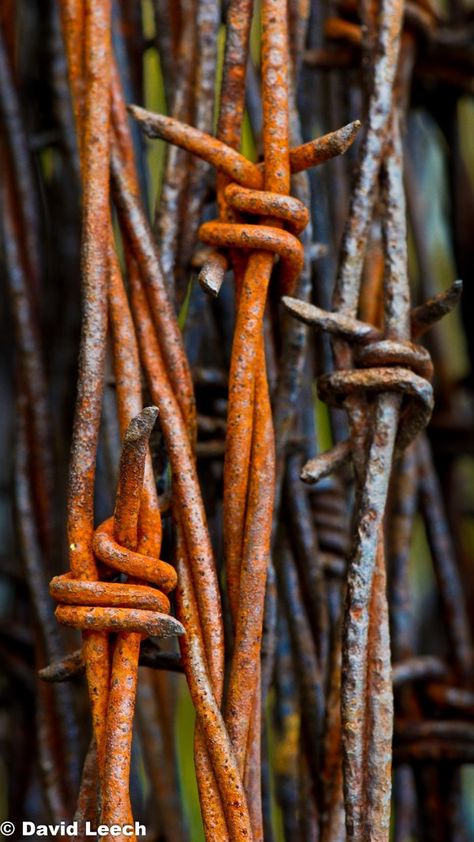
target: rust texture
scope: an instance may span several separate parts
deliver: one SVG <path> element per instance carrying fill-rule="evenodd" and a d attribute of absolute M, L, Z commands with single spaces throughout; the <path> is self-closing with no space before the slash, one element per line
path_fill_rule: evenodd
<path fill-rule="evenodd" d="M 274 491 L 273 436 L 263 341 L 263 319 L 274 254 L 280 255 L 280 290 L 291 291 L 303 267 L 303 250 L 297 236 L 308 222 L 308 212 L 300 200 L 288 197 L 290 171 L 299 172 L 345 151 L 356 135 L 360 123 L 354 123 L 315 142 L 289 150 L 287 21 L 284 3 L 267 3 L 262 7 L 262 63 L 265 173 L 232 149 L 237 143 L 239 132 L 225 114 L 227 92 L 235 87 L 230 61 L 224 70 L 223 101 L 218 133 L 227 143 L 173 120 L 133 106 L 130 111 L 151 137 L 160 137 L 190 151 L 213 164 L 229 180 L 222 184 L 220 209 L 223 220 L 203 224 L 198 232 L 202 242 L 220 249 L 201 270 L 200 283 L 214 294 L 219 291 L 228 260 L 222 250 L 250 250 L 246 264 L 239 260 L 235 267 L 238 304 L 230 371 L 224 478 L 224 531 L 226 581 L 234 630 L 233 651 L 224 719 L 246 788 L 255 839 L 261 838 L 258 764 L 260 736 L 260 677 L 257 668 L 261 641 L 266 575 L 269 559 Z M 254 225 L 234 221 L 243 213 L 259 216 L 274 223 Z M 250 8 L 244 10 L 248 24 Z"/>
<path fill-rule="evenodd" d="M 472 515 L 473 397 L 469 283 L 472 255 L 473 182 L 466 133 L 467 96 L 472 95 L 472 16 L 460 0 L 435 8 L 429 0 L 336 0 L 152 0 L 58 0 L 47 4 L 6 1 L 0 12 L 0 173 L 1 300 L 7 315 L 0 337 L 1 436 L 6 455 L 0 462 L 0 652 L 2 656 L 0 741 L 6 746 L 6 810 L 18 829 L 22 820 L 78 822 L 79 840 L 87 839 L 86 826 L 145 823 L 149 840 L 185 842 L 202 834 L 210 842 L 468 842 L 470 783 L 462 768 L 474 762 Z"/>
<path fill-rule="evenodd" d="M 95 530 L 93 544 L 94 556 L 107 567 L 126 575 L 131 583 L 82 581 L 70 574 L 54 578 L 50 585 L 51 594 L 59 603 L 56 614 L 59 623 L 86 631 L 119 632 L 107 664 L 110 673 L 106 688 L 107 692 L 100 702 L 104 707 L 102 757 L 100 744 L 97 739 L 101 795 L 101 816 L 104 824 L 124 825 L 132 821 L 128 789 L 129 783 L 131 740 L 140 644 L 143 636 L 165 637 L 182 634 L 184 630 L 174 618 L 168 617 L 169 601 L 165 595 L 176 587 L 176 572 L 172 566 L 158 559 L 160 533 L 142 502 L 145 466 L 149 436 L 157 415 L 157 407 L 147 407 L 131 421 L 124 435 L 120 468 L 120 476 L 114 515 Z M 88 646 L 85 652 L 87 670 L 90 655 Z M 147 587 L 142 581 L 157 585 L 158 590 Z"/>

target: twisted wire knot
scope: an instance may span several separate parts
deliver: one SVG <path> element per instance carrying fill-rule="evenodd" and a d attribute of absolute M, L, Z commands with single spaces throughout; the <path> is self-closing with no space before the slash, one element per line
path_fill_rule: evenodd
<path fill-rule="evenodd" d="M 170 604 L 166 594 L 173 590 L 178 582 L 174 568 L 162 560 L 133 551 L 119 545 L 114 538 L 114 518 L 112 517 L 102 523 L 94 533 L 93 547 L 96 557 L 110 569 L 155 584 L 159 590 L 146 585 L 104 581 L 92 582 L 75 579 L 68 573 L 53 578 L 50 585 L 50 593 L 57 602 L 56 617 L 61 624 L 77 629 L 113 632 L 136 632 L 148 636 L 165 636 L 179 634 L 182 626 L 173 618 L 168 616 Z"/>
<path fill-rule="evenodd" d="M 259 250 L 268 251 L 279 256 L 281 263 L 283 292 L 291 292 L 302 269 L 304 257 L 303 247 L 297 237 L 308 223 L 309 214 L 303 203 L 293 197 L 264 190 L 264 164 L 254 164 L 230 146 L 199 130 L 165 115 L 153 113 L 131 104 L 127 110 L 140 124 L 149 137 L 162 139 L 180 147 L 208 162 L 230 180 L 224 192 L 224 200 L 234 213 L 260 216 L 264 224 L 254 225 L 246 222 L 214 220 L 203 224 L 198 231 L 200 239 L 215 250 L 207 258 L 199 276 L 199 281 L 206 292 L 217 297 L 229 264 L 225 253 L 227 249 Z M 289 150 L 289 166 L 292 174 L 301 172 L 344 153 L 352 144 L 362 124 L 357 120 L 319 138 Z M 326 249 L 319 244 L 313 244 L 314 257 L 320 257 Z"/>
<path fill-rule="evenodd" d="M 434 396 L 430 380 L 433 374 L 433 367 L 428 350 L 409 341 L 370 338 L 367 343 L 356 348 L 355 353 L 355 362 L 360 368 L 339 371 L 321 376 L 318 380 L 318 391 L 321 398 L 331 404 L 340 406 L 349 395 L 386 392 L 396 392 L 404 396 L 404 402 L 395 445 L 395 455 L 399 455 L 429 422 L 434 404 Z"/>
<path fill-rule="evenodd" d="M 248 187 L 233 182 L 226 186 L 224 195 L 227 203 L 232 210 L 240 213 L 260 216 L 264 223 L 256 225 L 246 222 L 222 222 L 217 219 L 203 224 L 199 230 L 199 237 L 205 243 L 219 249 L 263 250 L 271 252 L 280 258 L 282 287 L 285 294 L 292 291 L 303 268 L 304 248 L 298 237 L 309 222 L 309 212 L 301 201 L 293 197 Z M 220 252 L 208 260 L 200 273 L 200 281 L 207 291 L 217 294 L 228 264 L 226 256 Z M 273 219 L 287 226 L 288 230 L 270 224 Z"/>
<path fill-rule="evenodd" d="M 322 375 L 318 380 L 318 391 L 321 398 L 331 405 L 341 406 L 349 396 L 394 392 L 401 394 L 404 399 L 396 439 L 394 456 L 398 457 L 429 422 L 434 404 L 434 398 L 432 385 L 433 367 L 429 353 L 426 349 L 408 340 L 396 340 L 385 337 L 382 331 L 374 326 L 342 313 L 325 311 L 311 304 L 294 298 L 284 297 L 282 302 L 294 317 L 318 329 L 339 337 L 352 344 L 354 348 L 354 368 Z M 449 313 L 456 306 L 462 291 L 462 282 L 457 280 L 444 292 L 411 311 L 411 332 L 413 339 L 423 334 L 437 321 Z M 339 468 L 352 458 L 352 446 L 349 440 L 338 443 L 330 450 L 307 462 L 302 471 L 301 478 L 307 483 L 315 483 Z"/>
<path fill-rule="evenodd" d="M 125 435 L 121 464 L 121 478 L 115 514 L 98 526 L 94 533 L 92 548 L 95 556 L 105 567 L 103 581 L 89 581 L 76 578 L 69 572 L 53 578 L 50 584 L 50 593 L 57 602 L 56 617 L 61 624 L 84 631 L 127 632 L 164 637 L 182 634 L 183 629 L 180 623 L 169 615 L 170 603 L 166 595 L 177 586 L 177 573 L 171 565 L 155 556 L 142 553 L 142 546 L 150 546 L 149 542 L 137 542 L 137 525 L 142 495 L 143 476 L 148 438 L 156 416 L 156 408 L 148 407 L 131 422 Z M 117 573 L 132 578 L 129 582 L 109 581 Z M 122 534 L 121 543 L 116 539 Z M 123 546 L 126 540 L 131 546 Z M 153 529 L 153 523 L 147 525 Z"/>

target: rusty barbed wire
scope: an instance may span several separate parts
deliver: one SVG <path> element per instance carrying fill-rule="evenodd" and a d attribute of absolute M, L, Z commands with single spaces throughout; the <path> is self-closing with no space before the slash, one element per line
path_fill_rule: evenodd
<path fill-rule="evenodd" d="M 135 699 L 140 642 L 143 636 L 167 637 L 182 634 L 184 630 L 179 622 L 167 615 L 170 607 L 166 594 L 176 587 L 176 572 L 172 566 L 150 555 L 152 543 L 159 553 L 160 532 L 156 533 L 156 525 L 147 521 L 142 510 L 143 482 L 149 437 L 158 412 L 157 407 L 147 407 L 131 421 L 124 436 L 120 469 L 120 479 L 114 515 L 95 530 L 93 544 L 95 556 L 107 567 L 126 575 L 132 582 L 81 581 L 68 574 L 53 578 L 50 586 L 51 594 L 59 603 L 56 614 L 59 623 L 85 631 L 118 632 L 110 665 L 110 688 L 106 699 L 104 750 L 101 770 L 101 816 L 105 824 L 124 825 L 133 822 L 128 791 L 129 783 L 132 724 Z M 155 590 L 142 584 L 143 580 L 159 587 Z"/>
<path fill-rule="evenodd" d="M 314 310 L 309 320 L 307 304 L 287 302 L 294 312 L 342 338 L 364 343 L 353 357 L 362 370 L 347 370 L 350 359 L 346 345 L 337 339 L 333 345 L 338 371 L 318 378 L 319 395 L 327 401 L 341 401 L 348 411 L 352 442 L 339 444 L 319 465 L 316 459 L 304 472 L 304 478 L 323 476 L 352 458 L 358 483 L 358 513 L 349 568 L 343 636 L 343 656 L 341 696 L 346 824 L 349 839 L 369 838 L 375 831 L 377 838 L 387 838 L 390 818 L 390 779 L 392 706 L 389 667 L 390 661 L 387 607 L 385 597 L 384 547 L 382 526 L 392 457 L 396 458 L 428 423 L 434 402 L 429 381 L 433 373 L 428 353 L 408 342 L 409 334 L 406 237 L 401 169 L 401 148 L 396 112 L 387 128 L 392 103 L 385 84 L 392 88 L 397 57 L 394 46 L 402 6 L 382 14 L 376 35 L 378 50 L 375 67 L 379 64 L 381 75 L 375 81 L 369 107 L 368 130 L 362 151 L 352 206 L 343 241 L 342 256 L 335 292 L 336 312 L 342 309 L 342 316 Z M 374 333 L 374 328 L 353 321 L 351 330 L 346 313 L 354 317 L 368 231 L 383 140 L 386 131 L 391 131 L 383 156 L 382 175 L 383 204 L 382 231 L 385 238 L 385 339 Z M 399 421 L 400 397 L 377 397 L 374 407 L 367 405 L 367 397 L 373 390 L 378 395 L 387 388 L 405 395 L 405 409 Z M 370 412 L 373 426 L 369 435 L 362 425 Z M 385 367 L 363 370 L 370 362 L 381 363 Z M 367 663 L 379 665 L 374 675 L 367 672 Z M 387 28 L 393 26 L 389 42 L 385 41 Z M 384 90 L 385 102 L 379 100 Z"/>
<path fill-rule="evenodd" d="M 437 324 L 460 300 L 461 282 L 439 294 L 422 172 L 436 169 L 428 153 L 422 167 L 417 143 L 434 144 L 447 172 L 458 274 L 467 273 L 468 155 L 459 139 L 463 96 L 471 90 L 470 17 L 457 0 L 441 12 L 425 1 L 373 5 L 345 1 L 327 9 L 313 0 L 156 0 L 135 6 L 119 1 L 59 0 L 41 14 L 36 4 L 1 11 L 0 113 L 6 136 L 0 138 L 3 262 L 13 333 L 7 324 L 5 347 L 14 346 L 17 419 L 14 467 L 18 544 L 27 588 L 12 561 L 0 555 L 8 589 L 0 601 L 0 649 L 12 695 L 0 737 L 10 745 L 22 727 L 18 756 L 8 754 L 8 773 L 25 769 L 7 797 L 16 821 L 28 808 L 43 818 L 42 794 L 52 819 L 124 823 L 145 815 L 150 839 L 185 840 L 198 833 L 187 761 L 191 753 L 183 672 L 196 714 L 194 760 L 205 839 L 465 842 L 467 778 L 460 771 L 472 760 L 472 631 L 469 622 L 469 541 L 465 538 L 472 500 L 463 509 L 472 439 L 470 379 L 457 380 L 446 334 Z M 82 185 L 82 343 L 71 457 L 67 547 L 60 537 L 78 327 L 79 177 Z M 29 697 L 35 686 L 42 779 L 38 784 Z M 167 143 L 166 155 L 151 153 L 141 131 Z M 55 627 L 47 587 L 58 604 L 57 618 L 70 629 Z M 180 647 L 148 636 L 175 631 Z M 167 115 L 148 111 L 159 90 Z M 91 742 L 85 693 L 89 685 L 93 729 Z M 150 186 L 159 182 L 155 207 L 149 212 Z"/>
<path fill-rule="evenodd" d="M 276 226 L 241 224 L 237 222 L 204 223 L 198 234 L 205 243 L 222 248 L 261 249 L 270 252 L 270 256 L 251 256 L 243 277 L 238 279 L 239 306 L 231 366 L 224 480 L 224 526 L 226 546 L 226 575 L 230 606 L 235 626 L 234 653 L 226 704 L 228 728 L 244 774 L 245 752 L 251 757 L 248 741 L 253 706 L 259 682 L 255 668 L 262 625 L 266 567 L 268 562 L 271 523 L 273 468 L 271 462 L 272 438 L 262 339 L 262 322 L 273 252 L 279 253 L 282 266 L 282 289 L 291 289 L 302 268 L 303 254 L 300 242 L 291 232 L 299 233 L 308 221 L 306 210 L 300 201 L 282 196 L 270 189 L 288 190 L 288 176 L 272 176 L 266 167 L 264 180 L 260 170 L 224 144 L 172 119 L 134 107 L 129 110 L 141 122 L 149 135 L 163 138 L 198 154 L 236 182 L 224 187 L 224 200 L 233 212 L 244 212 L 286 221 L 291 231 L 287 232 Z M 286 17 L 282 4 L 264 4 L 262 33 L 264 122 L 268 121 L 269 140 L 265 155 L 278 166 L 283 166 L 281 144 L 288 135 L 288 127 L 278 127 L 277 110 L 284 114 L 286 97 L 284 79 L 288 61 L 282 41 Z M 300 170 L 344 151 L 354 138 L 359 125 L 355 123 L 326 138 L 287 153 L 287 169 Z M 201 285 L 217 294 L 227 265 L 227 259 L 216 255 L 200 272 Z M 252 570 L 247 570 L 248 536 L 251 536 Z M 265 72 L 267 52 L 277 63 Z M 278 81 L 278 90 L 269 89 L 270 79 Z M 251 606 L 252 602 L 253 624 L 247 621 Z M 253 185 L 268 188 L 265 192 L 252 189 Z M 251 397 L 256 388 L 255 404 Z M 256 817 L 261 812 L 257 804 Z"/>
<path fill-rule="evenodd" d="M 432 406 L 432 399 L 429 387 L 423 385 L 421 378 L 431 377 L 432 371 L 428 355 L 424 349 L 415 347 L 408 340 L 403 343 L 381 339 L 381 333 L 375 328 L 338 312 L 328 313 L 304 302 L 284 297 L 284 303 L 297 318 L 351 342 L 359 342 L 362 353 L 358 351 L 354 354 L 356 363 L 360 366 L 376 361 L 384 366 L 369 372 L 365 368 L 322 376 L 318 385 L 319 393 L 324 399 L 337 402 L 353 395 L 377 393 L 386 388 L 398 390 L 405 396 L 405 407 L 399 423 L 397 436 L 392 441 L 394 459 L 398 458 L 427 423 Z M 338 470 L 353 458 L 354 443 L 347 441 L 338 444 L 330 451 L 312 459 L 303 469 L 301 476 L 307 482 L 316 482 L 331 473 Z M 427 310 L 433 309 L 432 318 L 441 317 L 446 313 L 444 307 L 456 306 L 458 297 L 449 290 L 431 305 L 426 305 Z M 366 504 L 370 520 L 375 519 L 376 508 L 369 495 Z M 368 790 L 371 798 L 382 800 L 375 780 Z M 352 718 L 355 702 L 354 695 L 358 691 L 350 688 L 350 714 Z M 368 528 L 357 525 L 363 540 L 367 540 Z M 469 636 L 461 614 L 460 620 L 462 637 Z M 346 643 L 346 659 L 352 650 L 353 643 Z M 417 402 L 414 416 L 409 404 L 414 398 Z M 358 594 L 356 605 L 357 612 L 361 611 L 362 601 Z M 401 363 L 411 365 L 411 370 L 397 367 Z M 357 808 L 361 809 L 360 795 L 355 801 Z M 355 834 L 356 839 L 361 831 L 356 829 L 348 831 Z M 363 819 L 371 827 L 370 814 Z M 379 555 L 382 544 L 380 537 L 377 542 Z M 374 826 L 381 828 L 381 822 L 372 820 Z M 402 235 L 390 242 L 403 242 Z M 387 777 L 378 786 L 387 787 Z M 365 761 L 370 766 L 373 762 L 369 755 Z M 470 644 L 466 642 L 464 652 L 470 651 Z M 380 742 L 373 748 L 380 753 Z M 391 302 L 395 294 L 390 289 Z M 347 682 L 347 668 L 343 677 Z M 438 301 L 444 302 L 438 310 Z M 360 691 L 362 700 L 366 694 Z M 382 622 L 379 615 L 376 623 Z M 388 636 L 384 642 L 387 647 Z M 412 323 L 417 324 L 414 316 Z M 351 733 L 355 730 L 352 724 Z"/>

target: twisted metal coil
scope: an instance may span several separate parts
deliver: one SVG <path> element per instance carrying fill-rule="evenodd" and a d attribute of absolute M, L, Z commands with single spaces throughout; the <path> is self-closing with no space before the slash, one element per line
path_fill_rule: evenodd
<path fill-rule="evenodd" d="M 57 620 L 65 625 L 82 630 L 92 629 L 110 632 L 132 631 L 149 636 L 167 636 L 166 629 L 170 634 L 181 633 L 181 628 L 173 618 L 165 620 L 156 613 L 169 614 L 170 604 L 166 595 L 176 587 L 177 581 L 176 571 L 172 566 L 160 560 L 131 550 L 119 544 L 115 538 L 114 518 L 111 517 L 98 527 L 94 534 L 93 548 L 97 558 L 114 571 L 142 579 L 157 586 L 152 588 L 145 585 L 109 582 L 105 581 L 91 582 L 76 580 L 70 572 L 53 578 L 50 585 L 50 593 L 59 604 L 56 613 Z"/>
<path fill-rule="evenodd" d="M 169 637 L 185 633 L 182 625 L 168 614 L 170 606 L 166 595 L 176 586 L 177 578 L 174 567 L 140 551 L 148 545 L 146 516 L 140 520 L 140 514 L 149 437 L 157 415 L 157 407 L 147 407 L 130 422 L 123 441 L 119 484 L 114 515 L 94 530 L 93 553 L 105 566 L 103 577 L 120 573 L 131 577 L 130 582 L 88 581 L 77 579 L 71 572 L 54 578 L 50 586 L 51 595 L 59 602 L 56 612 L 56 619 L 64 625 L 86 632 L 114 633 L 118 634 L 113 650 L 104 657 L 102 649 L 95 653 L 95 667 L 103 674 L 106 690 L 102 695 L 105 756 L 99 755 L 103 821 L 109 823 L 113 821 L 130 822 L 132 817 L 128 787 L 131 751 L 132 726 L 141 640 L 147 636 Z M 156 589 L 140 583 L 140 579 L 156 585 Z"/>
<path fill-rule="evenodd" d="M 263 322 L 267 293 L 276 253 L 280 259 L 282 291 L 293 289 L 303 266 L 303 247 L 297 237 L 310 218 L 303 203 L 288 195 L 290 171 L 296 172 L 340 154 L 351 145 L 360 126 L 358 121 L 314 142 L 288 150 L 288 60 L 286 38 L 287 15 L 284 2 L 265 2 L 262 11 L 263 96 L 266 126 L 264 145 L 265 168 L 248 161 L 237 152 L 239 128 L 229 124 L 219 140 L 170 118 L 133 106 L 128 109 L 150 137 L 160 137 L 195 154 L 214 165 L 219 172 L 218 191 L 220 219 L 202 225 L 198 232 L 202 241 L 216 248 L 200 273 L 201 286 L 216 296 L 231 262 L 236 278 L 237 322 L 234 336 L 229 391 L 228 429 L 224 471 L 224 533 L 227 587 L 234 630 L 234 647 L 224 717 L 246 791 L 255 840 L 262 837 L 260 797 L 260 671 L 258 667 L 262 631 L 266 575 L 269 557 L 275 476 L 274 439 L 263 343 Z M 244 215 L 259 215 L 259 225 L 247 222 Z"/>
<path fill-rule="evenodd" d="M 170 604 L 166 595 L 176 587 L 177 581 L 176 571 L 170 564 L 141 552 L 137 529 L 146 454 L 146 445 L 157 414 L 156 407 L 147 407 L 131 421 L 124 437 L 121 466 L 121 489 L 119 488 L 115 515 L 103 522 L 95 531 L 93 541 L 94 554 L 105 566 L 104 577 L 119 573 L 148 583 L 148 585 L 134 582 L 87 581 L 78 579 L 70 572 L 53 578 L 50 584 L 50 593 L 58 603 L 56 617 L 60 623 L 77 629 L 111 632 L 133 632 L 141 635 L 164 637 L 183 633 L 181 623 L 169 616 Z"/>
<path fill-rule="evenodd" d="M 265 224 L 255 225 L 247 223 L 230 223 L 216 220 L 203 224 L 199 230 L 200 239 L 206 244 L 223 249 L 262 250 L 277 255 L 281 262 L 281 273 L 280 280 L 282 289 L 286 294 L 292 291 L 303 268 L 304 252 L 302 244 L 297 237 L 304 230 L 309 220 L 309 212 L 301 201 L 293 197 L 262 190 L 251 189 L 234 182 L 225 187 L 224 196 L 230 208 L 241 213 L 261 216 L 265 218 Z M 208 268 L 206 263 L 200 274 L 200 282 L 206 289 L 206 279 Z M 273 218 L 288 226 L 288 230 L 268 224 Z M 213 293 L 215 288 L 215 282 L 210 286 Z"/>
<path fill-rule="evenodd" d="M 333 406 L 342 406 L 349 395 L 376 394 L 387 391 L 401 394 L 405 401 L 402 411 L 395 444 L 395 456 L 399 457 L 429 422 L 434 404 L 433 389 L 431 383 L 433 368 L 429 352 L 409 339 L 403 341 L 385 338 L 380 330 L 374 326 L 342 313 L 330 312 L 294 298 L 284 297 L 283 302 L 289 312 L 301 321 L 349 342 L 354 348 L 354 361 L 358 368 L 342 369 L 318 378 L 318 391 L 321 398 Z M 413 334 L 420 335 L 415 326 L 422 322 L 425 330 L 452 310 L 457 305 L 463 284 L 457 280 L 447 291 L 412 311 Z M 337 444 L 328 451 L 310 460 L 302 469 L 302 479 L 307 482 L 316 482 L 342 466 L 351 456 L 351 443 L 347 440 Z"/>

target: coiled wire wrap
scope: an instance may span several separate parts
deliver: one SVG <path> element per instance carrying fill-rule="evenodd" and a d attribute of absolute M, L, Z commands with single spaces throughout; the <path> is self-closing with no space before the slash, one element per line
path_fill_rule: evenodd
<path fill-rule="evenodd" d="M 386 339 L 378 328 L 344 314 L 331 313 L 292 298 L 284 298 L 284 304 L 296 318 L 344 339 L 354 345 L 354 363 L 358 367 L 322 375 L 318 380 L 318 392 L 321 398 L 331 405 L 341 406 L 348 396 L 356 394 L 360 396 L 385 392 L 395 392 L 403 395 L 404 399 L 395 445 L 395 457 L 399 457 L 430 420 L 434 402 L 433 390 L 430 382 L 433 374 L 433 367 L 428 350 L 409 341 Z M 316 482 L 339 467 L 352 455 L 349 440 L 337 444 L 329 451 L 313 459 L 303 467 L 302 478 L 307 482 Z"/>
<path fill-rule="evenodd" d="M 212 221 L 203 224 L 199 230 L 199 237 L 204 243 L 222 249 L 264 250 L 279 256 L 281 263 L 281 281 L 282 289 L 286 294 L 292 291 L 303 268 L 304 250 L 298 236 L 306 226 L 309 220 L 309 212 L 303 203 L 296 198 L 267 191 L 251 189 L 232 182 L 225 189 L 225 200 L 232 209 L 239 212 L 264 217 L 264 224 L 253 225 L 248 223 Z M 200 281 L 206 288 L 210 286 L 213 292 L 215 284 L 208 285 L 205 280 L 210 269 L 216 271 L 216 258 L 211 256 L 201 271 Z M 287 225 L 289 230 L 270 225 L 272 218 L 276 219 Z M 221 283 L 227 265 L 223 261 L 220 265 Z"/>
<path fill-rule="evenodd" d="M 397 457 L 429 422 L 434 404 L 433 390 L 428 378 L 432 377 L 432 366 L 430 356 L 426 350 L 411 343 L 388 340 L 382 340 L 370 343 L 356 352 L 356 361 L 363 368 L 351 370 L 343 370 L 320 377 L 318 381 L 318 392 L 322 399 L 335 405 L 341 404 L 348 395 L 385 392 L 399 392 L 406 398 L 396 439 L 395 453 Z"/>
<path fill-rule="evenodd" d="M 93 550 L 97 559 L 105 565 L 105 576 L 111 576 L 115 572 L 149 583 L 99 581 L 95 582 L 76 579 L 70 572 L 54 577 L 50 584 L 50 593 L 58 603 L 55 615 L 61 624 L 77 629 L 113 632 L 132 632 L 147 636 L 168 636 L 182 633 L 182 626 L 173 618 L 167 616 L 171 606 L 166 595 L 176 587 L 177 581 L 176 571 L 171 565 L 159 559 L 122 545 L 117 539 L 123 527 L 117 523 L 117 513 L 105 521 L 94 531 Z M 138 477 L 133 475 L 131 459 L 124 459 L 127 447 L 143 444 L 143 435 L 146 443 L 157 411 L 149 406 L 132 421 L 125 435 L 121 467 L 121 485 L 127 484 L 127 473 L 131 475 L 131 480 L 135 487 L 143 483 L 143 471 L 138 470 Z M 146 421 L 148 429 L 140 429 Z"/>

